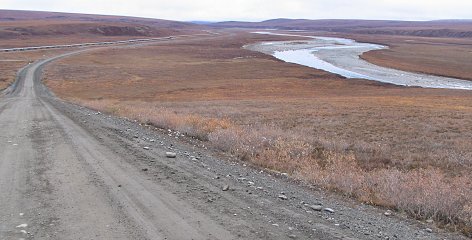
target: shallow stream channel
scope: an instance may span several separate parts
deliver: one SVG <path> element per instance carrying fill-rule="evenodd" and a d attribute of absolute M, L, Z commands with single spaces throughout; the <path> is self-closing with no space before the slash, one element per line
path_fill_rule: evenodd
<path fill-rule="evenodd" d="M 264 42 L 245 46 L 246 49 L 262 52 L 273 56 L 283 61 L 310 67 L 326 71 L 340 75 L 347 78 L 365 79 L 370 80 L 405 86 L 412 86 L 428 88 L 463 89 L 472 90 L 472 81 L 403 71 L 379 66 L 368 62 L 360 58 L 363 53 L 374 50 L 385 49 L 389 47 L 380 45 L 368 43 L 361 43 L 354 40 L 342 38 L 324 37 L 297 35 L 268 32 L 252 32 L 256 34 L 279 35 L 283 36 L 306 37 L 307 40 Z"/>

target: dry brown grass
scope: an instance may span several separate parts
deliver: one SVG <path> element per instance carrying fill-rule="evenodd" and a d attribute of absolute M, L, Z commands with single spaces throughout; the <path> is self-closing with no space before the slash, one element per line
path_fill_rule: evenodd
<path fill-rule="evenodd" d="M 472 215 L 470 201 L 472 197 L 472 185 L 470 173 L 460 174 L 450 174 L 438 167 L 426 167 L 403 170 L 386 166 L 382 168 L 369 169 L 361 166 L 359 154 L 372 154 L 373 146 L 350 146 L 345 142 L 334 142 L 285 131 L 277 127 L 264 126 L 252 127 L 235 125 L 230 120 L 204 117 L 193 114 L 178 114 L 170 110 L 141 103 L 135 105 L 128 103 L 104 100 L 94 100 L 90 101 L 76 100 L 81 104 L 91 108 L 116 114 L 120 116 L 129 117 L 154 126 L 165 129 L 173 129 L 185 134 L 211 143 L 213 147 L 219 150 L 233 154 L 241 159 L 265 168 L 288 173 L 295 177 L 332 190 L 337 191 L 365 202 L 372 204 L 394 208 L 406 212 L 419 219 L 433 219 L 438 222 L 448 223 L 450 227 L 461 227 L 464 232 L 469 233 Z M 370 161 L 375 160 L 368 156 Z"/>
<path fill-rule="evenodd" d="M 0 90 L 2 90 L 8 87 L 15 79 L 16 74 L 18 69 L 19 69 L 27 63 L 26 61 L 18 59 L 1 59 L 0 62 Z"/>
<path fill-rule="evenodd" d="M 211 143 L 215 149 L 228 152 L 260 166 L 284 172 L 326 188 L 335 190 L 369 203 L 390 207 L 407 212 L 420 219 L 431 218 L 470 232 L 472 211 L 470 204 L 472 181 L 472 92 L 396 87 L 368 81 L 347 80 L 316 70 L 280 62 L 270 57 L 240 49 L 243 43 L 273 39 L 274 37 L 239 34 L 228 37 L 222 36 L 214 39 L 186 41 L 142 48 L 98 51 L 62 60 L 47 69 L 47 84 L 60 96 L 96 109 L 134 118 L 164 128 L 171 128 Z"/>

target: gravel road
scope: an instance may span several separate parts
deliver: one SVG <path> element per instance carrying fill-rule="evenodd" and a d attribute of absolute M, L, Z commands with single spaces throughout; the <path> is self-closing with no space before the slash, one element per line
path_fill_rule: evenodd
<path fill-rule="evenodd" d="M 462 239 L 461 236 L 442 232 L 430 224 L 407 220 L 400 212 L 387 216 L 384 210 L 356 203 L 289 179 L 287 176 L 249 166 L 204 148 L 203 143 L 170 131 L 159 130 L 128 120 L 107 115 L 62 101 L 49 92 L 40 82 L 42 66 L 52 61 L 75 54 L 80 54 L 82 50 L 30 64 L 21 71 L 15 84 L 4 92 L 0 98 L 0 239 Z M 177 153 L 175 158 L 165 157 L 168 151 Z"/>

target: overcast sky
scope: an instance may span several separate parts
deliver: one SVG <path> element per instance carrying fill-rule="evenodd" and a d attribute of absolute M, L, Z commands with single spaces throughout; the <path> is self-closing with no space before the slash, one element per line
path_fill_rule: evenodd
<path fill-rule="evenodd" d="M 239 20 L 256 21 L 277 18 L 335 19 L 379 19 L 412 20 L 455 19 L 472 19 L 472 0 L 192 0 L 55 0 L 0 0 L 0 9 L 7 9 L 38 10 L 49 11 L 118 15 L 147 17 L 176 20 L 205 20 L 214 21 Z"/>

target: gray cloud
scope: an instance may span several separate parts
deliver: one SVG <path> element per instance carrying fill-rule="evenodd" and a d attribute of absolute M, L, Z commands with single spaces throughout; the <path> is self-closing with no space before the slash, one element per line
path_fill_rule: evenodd
<path fill-rule="evenodd" d="M 472 19 L 472 1 L 458 0 L 336 0 L 222 0 L 201 0 L 197 1 L 185 0 L 92 0 L 0 0 L 0 7 L 7 9 L 19 9 L 86 13 L 137 16 L 178 20 L 213 20 L 217 21 L 230 20 L 262 20 L 274 18 L 338 19 L 392 19 L 415 20 L 448 19 Z"/>

